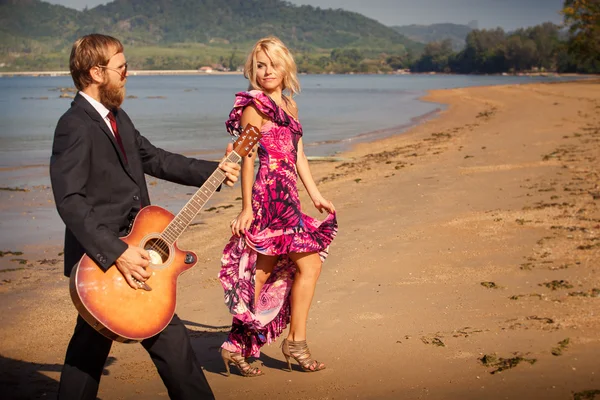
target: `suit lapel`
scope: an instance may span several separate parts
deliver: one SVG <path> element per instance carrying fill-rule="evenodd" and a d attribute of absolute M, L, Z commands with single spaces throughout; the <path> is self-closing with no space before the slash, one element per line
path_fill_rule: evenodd
<path fill-rule="evenodd" d="M 135 142 L 136 135 L 135 132 L 135 128 L 123 110 L 116 111 L 116 118 L 119 131 L 124 149 L 128 159 L 128 167 L 130 167 L 130 174 L 140 187 L 145 186 L 145 177 L 141 163 L 137 146 Z"/>
<path fill-rule="evenodd" d="M 137 183 L 137 181 L 133 175 L 130 168 L 126 162 L 120 149 L 115 137 L 109 128 L 106 122 L 93 106 L 82 96 L 78 93 L 75 98 L 73 102 L 84 109 L 88 115 L 100 128 L 112 143 L 114 150 L 117 154 L 122 165 L 124 169 L 133 180 Z M 127 147 L 125 147 L 125 151 L 129 151 Z"/>

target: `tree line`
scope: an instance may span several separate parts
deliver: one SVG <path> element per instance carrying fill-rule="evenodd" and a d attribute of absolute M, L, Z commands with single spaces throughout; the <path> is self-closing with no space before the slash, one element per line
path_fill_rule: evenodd
<path fill-rule="evenodd" d="M 550 22 L 527 29 L 521 29 L 515 32 L 508 34 L 499 28 L 494 30 L 474 30 L 467 36 L 465 48 L 459 52 L 453 52 L 449 41 L 429 43 L 420 58 L 410 64 L 411 71 L 420 72 L 440 72 L 468 74 L 472 73 L 489 74 L 508 72 L 512 73 L 530 71 L 553 71 L 563 73 L 571 72 L 586 73 L 600 73 L 600 59 L 598 55 L 591 55 L 574 48 L 572 39 L 568 38 L 562 28 Z"/>
<path fill-rule="evenodd" d="M 322 56 L 316 59 L 304 55 L 299 63 L 301 72 L 329 72 L 336 73 L 359 72 L 387 72 L 404 69 L 408 69 L 412 72 L 429 72 L 471 74 L 489 74 L 540 71 L 551 71 L 563 73 L 600 73 L 600 0 L 565 0 L 563 11 L 565 27 L 548 22 L 533 27 L 520 29 L 509 33 L 500 28 L 488 30 L 473 30 L 467 35 L 464 49 L 454 52 L 451 40 L 429 42 L 422 53 L 416 56 L 410 49 L 394 54 L 381 53 L 372 58 L 362 51 L 350 49 L 334 49 L 328 57 Z"/>
<path fill-rule="evenodd" d="M 429 43 L 420 58 L 414 61 L 410 67 L 413 72 L 430 72 L 476 73 L 489 74 L 508 72 L 516 72 L 537 70 L 542 71 L 575 72 L 574 63 L 569 54 L 567 42 L 560 37 L 564 34 L 559 26 L 551 23 L 546 23 L 531 28 L 521 29 L 508 34 L 501 28 L 489 30 L 474 30 L 467 35 L 465 48 L 458 52 L 453 52 L 449 41 Z"/>

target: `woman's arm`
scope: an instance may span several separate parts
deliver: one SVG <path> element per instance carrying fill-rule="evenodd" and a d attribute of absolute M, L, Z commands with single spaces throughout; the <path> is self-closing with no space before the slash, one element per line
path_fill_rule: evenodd
<path fill-rule="evenodd" d="M 323 197 L 318 189 L 310 171 L 308 160 L 303 150 L 303 144 L 302 139 L 300 139 L 298 145 L 296 168 L 297 168 L 298 174 L 308 193 L 314 205 L 321 213 L 324 209 L 330 213 L 335 212 L 335 208 L 331 202 Z"/>
<path fill-rule="evenodd" d="M 241 176 L 242 210 L 238 216 L 231 223 L 232 233 L 238 236 L 244 233 L 245 230 L 249 229 L 253 220 L 252 201 L 252 190 L 254 182 L 254 167 L 256 156 L 256 151 L 252 151 L 250 154 L 242 159 Z M 241 120 L 242 127 L 248 124 L 261 128 L 263 124 L 264 119 L 255 106 L 251 104 L 244 109 Z"/>

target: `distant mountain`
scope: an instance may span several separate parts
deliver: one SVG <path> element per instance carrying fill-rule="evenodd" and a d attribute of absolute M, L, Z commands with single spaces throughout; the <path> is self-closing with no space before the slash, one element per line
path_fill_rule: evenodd
<path fill-rule="evenodd" d="M 427 43 L 435 41 L 442 41 L 446 39 L 450 39 L 454 50 L 461 50 L 465 45 L 465 40 L 469 32 L 471 32 L 477 25 L 477 21 L 472 21 L 467 25 L 463 25 L 448 23 L 425 25 L 392 26 L 392 28 L 403 35 L 417 42 L 423 43 Z"/>
<path fill-rule="evenodd" d="M 296 6 L 286 1 L 276 0 L 119 0 L 87 10 L 80 11 L 36 0 L 0 0 L 0 54 L 3 58 L 9 52 L 32 54 L 69 46 L 75 38 L 86 33 L 97 32 L 112 34 L 125 42 L 129 46 L 169 46 L 185 44 L 218 46 L 247 45 L 266 35 L 277 35 L 291 48 L 307 50 L 311 49 L 358 48 L 373 51 L 401 51 L 405 49 L 418 50 L 424 47 L 394 30 L 360 14 L 341 10 L 326 10 L 309 6 Z"/>
<path fill-rule="evenodd" d="M 468 26 L 472 29 L 474 30 L 479 29 L 479 25 L 477 20 L 472 20 L 466 25 Z"/>
<path fill-rule="evenodd" d="M 62 6 L 51 4 L 37 0 L 0 0 L 0 49 L 2 56 L 6 52 L 12 52 L 29 54 L 63 47 L 66 41 L 73 41 L 77 35 L 85 30 L 83 27 L 92 25 L 95 21 L 92 15 Z"/>
<path fill-rule="evenodd" d="M 360 14 L 341 10 L 326 10 L 309 6 L 295 6 L 288 2 L 278 0 L 117 0 L 106 5 L 97 7 L 90 11 L 109 22 L 110 26 L 115 26 L 123 35 L 143 38 L 151 42 L 162 43 L 188 42 L 211 43 L 219 42 L 234 43 L 243 43 L 252 42 L 265 35 L 276 35 L 293 47 L 306 45 L 326 48 L 373 45 L 400 44 L 411 47 L 414 43 L 392 29 Z"/>

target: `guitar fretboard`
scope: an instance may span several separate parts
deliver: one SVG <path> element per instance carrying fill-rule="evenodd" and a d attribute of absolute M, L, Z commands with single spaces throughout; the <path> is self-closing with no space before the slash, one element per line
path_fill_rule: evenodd
<path fill-rule="evenodd" d="M 161 234 L 161 238 L 170 245 L 174 244 L 181 235 L 205 205 L 218 188 L 224 181 L 226 177 L 225 173 L 219 168 L 217 168 L 180 211 Z M 226 158 L 226 162 L 238 163 L 242 158 L 234 150 Z"/>

